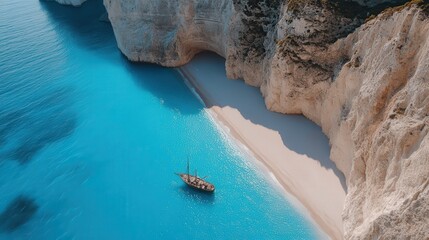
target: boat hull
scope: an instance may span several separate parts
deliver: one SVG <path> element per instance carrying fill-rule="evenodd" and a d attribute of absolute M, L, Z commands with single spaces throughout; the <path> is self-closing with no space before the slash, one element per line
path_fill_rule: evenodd
<path fill-rule="evenodd" d="M 183 181 L 189 186 L 195 189 L 206 192 L 214 192 L 215 190 L 215 189 L 214 185 L 198 177 L 186 174 L 180 173 L 182 174 L 178 174 Z"/>

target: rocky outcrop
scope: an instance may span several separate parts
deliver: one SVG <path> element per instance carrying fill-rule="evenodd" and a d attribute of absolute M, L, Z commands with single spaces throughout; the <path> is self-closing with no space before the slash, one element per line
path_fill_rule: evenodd
<path fill-rule="evenodd" d="M 227 73 L 230 78 L 242 78 L 249 84 L 260 87 L 268 108 L 281 113 L 303 114 L 321 126 L 332 144 L 331 158 L 345 175 L 348 183 L 348 193 L 343 215 L 344 223 L 344 235 L 346 239 L 426 239 L 429 235 L 429 136 L 429 23 L 427 7 L 423 2 L 387 10 L 363 25 L 365 18 L 372 14 L 376 14 L 391 1 L 373 1 L 361 0 L 354 2 L 338 0 L 329 1 L 307 0 L 219 0 L 215 1 L 203 0 L 104 0 L 120 50 L 131 60 L 157 63 L 167 66 L 178 66 L 186 63 L 198 52 L 206 50 L 213 51 L 225 57 Z"/>
<path fill-rule="evenodd" d="M 172 1 L 168 0 L 150 1 L 122 1 L 106 0 L 104 3 L 108 12 L 120 50 L 132 61 L 142 61 L 156 63 L 166 66 L 175 66 L 182 65 L 189 61 L 195 54 L 203 50 L 210 50 L 222 55 L 226 55 L 226 45 L 229 40 L 229 25 L 232 15 L 232 2 L 228 0 L 210 1 L 206 0 L 202 1 Z"/>

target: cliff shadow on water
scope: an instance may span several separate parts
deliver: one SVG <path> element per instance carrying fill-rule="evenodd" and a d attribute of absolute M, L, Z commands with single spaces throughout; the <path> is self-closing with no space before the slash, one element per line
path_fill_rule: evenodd
<path fill-rule="evenodd" d="M 124 66 L 126 67 L 138 86 L 145 90 L 149 91 L 162 101 L 163 105 L 180 112 L 180 114 L 197 114 L 201 112 L 204 106 L 194 97 L 190 89 L 186 85 L 178 72 L 173 69 L 160 66 L 155 64 L 130 62 L 124 55 L 122 58 Z"/>
<path fill-rule="evenodd" d="M 118 49 L 113 30 L 110 24 L 102 19 L 106 12 L 102 0 L 89 0 L 79 7 L 66 6 L 53 2 L 40 0 L 41 8 L 46 12 L 56 31 L 61 32 L 61 36 L 65 42 L 72 41 L 77 44 L 83 49 L 90 51 L 94 55 L 100 57 L 107 61 L 112 61 L 115 65 L 124 67 L 132 76 L 138 86 L 143 90 L 149 91 L 163 102 L 163 105 L 178 111 L 182 114 L 198 114 L 204 107 L 193 97 L 192 93 L 183 82 L 180 76 L 175 70 L 148 63 L 138 63 L 129 61 Z"/>
<path fill-rule="evenodd" d="M 89 0 L 79 7 L 57 4 L 59 3 L 53 1 L 39 0 L 41 7 L 47 15 L 49 20 L 55 28 L 55 31 L 62 33 L 58 34 L 64 42 L 68 42 L 72 41 L 77 44 L 82 48 L 93 52 L 99 55 L 103 55 L 115 53 L 119 55 L 116 51 L 105 51 L 106 48 L 113 50 L 116 48 L 116 42 L 111 25 L 103 19 L 103 15 L 107 13 L 103 4 L 103 0 Z"/>

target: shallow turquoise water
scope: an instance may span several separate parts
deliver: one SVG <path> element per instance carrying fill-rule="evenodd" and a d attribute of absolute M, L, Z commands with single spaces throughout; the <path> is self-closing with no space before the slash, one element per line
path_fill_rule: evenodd
<path fill-rule="evenodd" d="M 232 146 L 221 135 L 205 113 L 202 104 L 196 99 L 175 70 L 146 64 L 131 64 L 118 52 L 110 25 L 97 20 L 104 11 L 100 1 L 91 0 L 80 8 L 65 7 L 52 2 L 1 0 L 0 6 L 0 239 L 241 239 L 313 239 L 317 237 L 316 229 L 285 200 L 283 196 Z M 217 188 L 215 195 L 202 194 L 189 189 L 172 173 L 185 170 L 187 156 L 191 157 L 191 168 L 198 168 L 201 175 L 208 175 Z"/>

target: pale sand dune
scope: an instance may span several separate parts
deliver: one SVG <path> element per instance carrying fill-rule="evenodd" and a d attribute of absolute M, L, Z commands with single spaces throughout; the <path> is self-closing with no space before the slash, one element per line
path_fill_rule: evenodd
<path fill-rule="evenodd" d="M 256 158 L 262 162 L 270 170 L 285 189 L 297 199 L 308 211 L 315 222 L 332 238 L 341 239 L 343 234 L 341 217 L 346 191 L 344 177 L 330 160 L 328 140 L 317 125 L 302 116 L 286 115 L 271 112 L 266 109 L 263 99 L 258 89 L 247 85 L 243 81 L 231 80 L 226 79 L 224 59 L 214 54 L 204 53 L 194 58 L 195 59 L 179 70 L 190 82 L 194 86 L 213 116 L 229 128 L 233 137 L 240 141 L 252 151 Z"/>

